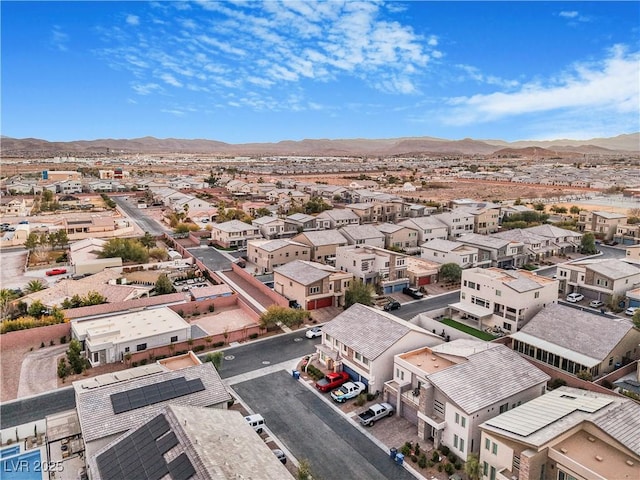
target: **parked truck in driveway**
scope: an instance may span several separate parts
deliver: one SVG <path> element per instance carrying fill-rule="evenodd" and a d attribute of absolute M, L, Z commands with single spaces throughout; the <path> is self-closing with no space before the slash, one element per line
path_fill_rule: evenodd
<path fill-rule="evenodd" d="M 332 390 L 336 389 L 342 385 L 349 380 L 349 376 L 346 372 L 342 371 L 343 372 L 333 372 L 329 373 L 324 377 L 316 382 L 315 386 L 319 391 L 324 392 L 328 392 Z"/>
<path fill-rule="evenodd" d="M 373 405 L 365 411 L 359 414 L 358 418 L 361 424 L 365 426 L 373 426 L 376 421 L 382 418 L 393 415 L 394 411 L 394 407 L 388 403 L 378 403 Z"/>
<path fill-rule="evenodd" d="M 349 399 L 353 398 L 357 396 L 361 393 L 365 391 L 366 387 L 363 382 L 346 382 L 339 388 L 331 392 L 331 396 L 333 400 L 339 403 L 342 403 Z"/>

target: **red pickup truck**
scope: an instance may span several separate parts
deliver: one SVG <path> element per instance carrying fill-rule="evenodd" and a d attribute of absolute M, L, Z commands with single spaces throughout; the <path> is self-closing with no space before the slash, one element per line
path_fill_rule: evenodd
<path fill-rule="evenodd" d="M 324 392 L 330 391 L 339 387 L 350 379 L 349 375 L 343 371 L 341 372 L 333 373 L 329 373 L 323 378 L 316 382 L 316 387 L 319 391 Z"/>

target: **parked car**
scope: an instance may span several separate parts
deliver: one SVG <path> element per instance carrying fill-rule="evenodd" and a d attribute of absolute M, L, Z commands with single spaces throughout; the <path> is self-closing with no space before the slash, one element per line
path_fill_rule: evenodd
<path fill-rule="evenodd" d="M 281 463 L 286 464 L 287 461 L 285 453 L 282 450 L 278 449 L 273 449 L 272 451 Z"/>
<path fill-rule="evenodd" d="M 567 295 L 566 300 L 567 302 L 576 303 L 581 301 L 584 299 L 584 295 L 577 293 L 574 292 Z"/>
<path fill-rule="evenodd" d="M 57 275 L 66 274 L 67 272 L 68 271 L 64 268 L 57 268 L 50 270 L 46 271 L 46 276 L 53 276 Z"/>
<path fill-rule="evenodd" d="M 357 416 L 361 424 L 365 426 L 373 426 L 376 420 L 389 416 L 392 416 L 394 412 L 394 407 L 388 403 L 379 403 L 373 405 L 368 409 Z"/>
<path fill-rule="evenodd" d="M 401 304 L 397 301 L 395 300 L 391 300 L 386 304 L 384 305 L 383 310 L 385 311 L 389 311 L 396 310 L 401 308 Z"/>
<path fill-rule="evenodd" d="M 258 434 L 262 433 L 265 422 L 264 418 L 259 414 L 254 414 L 252 415 L 246 416 L 245 419 L 249 424 Z"/>
<path fill-rule="evenodd" d="M 639 307 L 630 307 L 626 309 L 624 313 L 629 316 L 633 316 L 638 309 Z"/>
<path fill-rule="evenodd" d="M 346 382 L 339 388 L 331 392 L 331 396 L 333 400 L 339 403 L 342 403 L 349 399 L 356 397 L 361 393 L 365 391 L 366 387 L 363 382 Z"/>
<path fill-rule="evenodd" d="M 589 303 L 589 307 L 594 308 L 600 308 L 604 306 L 604 302 L 597 300 L 593 300 Z"/>
<path fill-rule="evenodd" d="M 419 290 L 417 288 L 411 287 L 405 287 L 402 292 L 407 295 L 415 299 L 420 299 L 424 298 L 424 294 Z"/>
<path fill-rule="evenodd" d="M 350 379 L 349 375 L 346 372 L 342 371 L 340 372 L 333 372 L 329 373 L 324 377 L 316 382 L 315 386 L 319 391 L 324 392 L 328 392 L 332 390 L 336 389 L 342 385 Z"/>
<path fill-rule="evenodd" d="M 306 331 L 305 336 L 310 339 L 322 336 L 322 332 L 321 327 L 316 326 Z"/>

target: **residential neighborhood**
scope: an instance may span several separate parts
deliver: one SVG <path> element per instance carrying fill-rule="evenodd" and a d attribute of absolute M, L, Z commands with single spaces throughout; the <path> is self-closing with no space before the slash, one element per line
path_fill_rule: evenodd
<path fill-rule="evenodd" d="M 640 475 L 640 265 L 636 196 L 614 198 L 629 208 L 610 211 L 577 196 L 493 199 L 461 197 L 438 202 L 420 197 L 419 181 L 396 189 L 384 179 L 349 178 L 343 185 L 316 183 L 266 171 L 238 176 L 237 166 L 204 175 L 136 176 L 125 163 L 89 179 L 78 171 L 49 169 L 38 178 L 2 180 L 2 409 L 2 465 L 36 456 L 60 469 L 51 478 L 232 478 L 263 472 L 255 478 L 296 478 L 306 467 L 320 478 L 335 478 L 338 468 L 349 472 L 346 478 L 468 479 L 472 480 L 636 478 Z M 354 453 L 361 447 L 367 467 L 346 458 L 329 463 L 310 433 L 298 438 L 305 428 L 327 428 L 326 442 L 336 442 L 347 430 Z M 472 181 L 468 170 L 440 166 L 439 179 Z M 43 398 L 54 408 L 41 415 L 28 404 Z M 523 167 L 511 182 L 533 181 L 534 173 Z M 67 408 L 57 407 L 52 395 L 67 395 Z M 350 161 L 318 161 L 312 166 L 349 165 Z M 331 388 L 316 388 L 317 380 L 331 378 Z"/>

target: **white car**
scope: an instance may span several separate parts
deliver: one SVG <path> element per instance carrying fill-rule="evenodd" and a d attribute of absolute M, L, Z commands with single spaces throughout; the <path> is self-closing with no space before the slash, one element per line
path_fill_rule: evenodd
<path fill-rule="evenodd" d="M 599 308 L 604 307 L 604 303 L 601 301 L 597 300 L 593 300 L 589 303 L 589 307 L 592 308 Z"/>
<path fill-rule="evenodd" d="M 583 295 L 579 293 L 571 293 L 567 295 L 566 300 L 568 302 L 575 303 L 579 302 L 584 299 L 584 295 Z"/>
<path fill-rule="evenodd" d="M 314 327 L 306 331 L 305 336 L 310 339 L 322 336 L 322 332 L 321 327 Z"/>
<path fill-rule="evenodd" d="M 630 307 L 626 309 L 624 313 L 629 316 L 633 316 L 638 309 L 639 307 Z"/>

